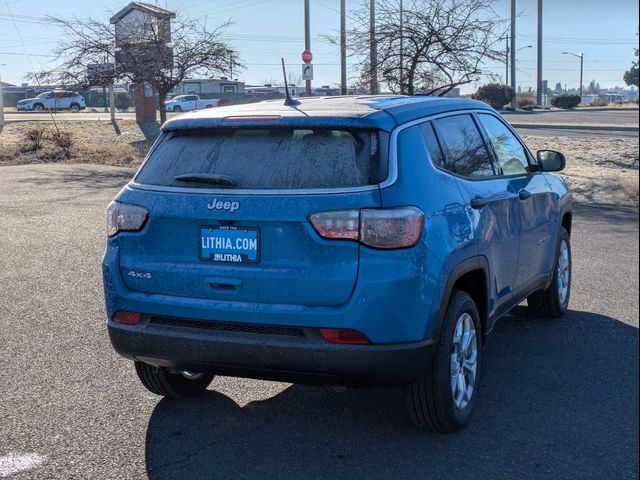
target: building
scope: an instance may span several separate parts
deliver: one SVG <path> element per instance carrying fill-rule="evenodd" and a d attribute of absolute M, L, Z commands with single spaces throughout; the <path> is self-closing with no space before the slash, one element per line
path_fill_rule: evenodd
<path fill-rule="evenodd" d="M 185 94 L 193 94 L 198 95 L 202 98 L 222 98 L 226 96 L 234 96 L 246 94 L 245 83 L 237 80 L 231 80 L 226 77 L 222 77 L 218 79 L 193 79 L 185 80 L 175 87 L 171 92 L 172 97 Z"/>
<path fill-rule="evenodd" d="M 247 95 L 258 97 L 272 98 L 277 97 L 284 97 L 286 93 L 286 88 L 283 84 L 282 86 L 269 84 L 254 86 L 246 86 L 245 90 Z M 295 85 L 288 85 L 290 97 L 295 97 L 304 93 L 304 87 L 299 87 Z"/>

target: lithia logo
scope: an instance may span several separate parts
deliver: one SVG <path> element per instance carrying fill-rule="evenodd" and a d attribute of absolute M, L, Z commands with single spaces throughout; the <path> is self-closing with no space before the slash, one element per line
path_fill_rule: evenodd
<path fill-rule="evenodd" d="M 206 206 L 210 210 L 220 210 L 229 211 L 231 214 L 240 208 L 239 202 L 223 201 L 216 198 Z"/>

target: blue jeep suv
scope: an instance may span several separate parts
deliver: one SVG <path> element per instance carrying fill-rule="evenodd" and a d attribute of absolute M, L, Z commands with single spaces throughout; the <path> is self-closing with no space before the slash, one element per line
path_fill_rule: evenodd
<path fill-rule="evenodd" d="M 180 398 L 204 393 L 215 374 L 312 384 L 404 385 L 410 417 L 417 426 L 437 431 L 451 431 L 467 424 L 476 401 L 484 339 L 499 319 L 524 300 L 538 317 L 559 317 L 567 310 L 571 285 L 571 251 L 572 197 L 562 179 L 549 173 L 564 169 L 564 155 L 542 150 L 534 157 L 511 127 L 490 106 L 471 100 L 392 96 L 303 98 L 296 106 L 274 101 L 195 112 L 169 120 L 137 174 L 108 207 L 108 238 L 103 268 L 109 335 L 116 352 L 133 361 L 142 384 L 154 394 Z"/>

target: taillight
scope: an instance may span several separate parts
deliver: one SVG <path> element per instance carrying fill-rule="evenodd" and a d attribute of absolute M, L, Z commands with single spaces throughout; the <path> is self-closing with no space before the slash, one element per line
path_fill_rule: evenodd
<path fill-rule="evenodd" d="M 321 237 L 328 239 L 343 239 L 354 240 L 373 248 L 386 249 L 396 249 L 414 246 L 420 240 L 424 226 L 424 213 L 417 207 L 408 206 L 395 208 L 379 209 L 345 210 L 312 214 L 309 219 L 314 228 Z"/>
<path fill-rule="evenodd" d="M 327 341 L 336 344 L 365 345 L 371 344 L 370 343 L 369 339 L 362 333 L 356 330 L 348 329 L 337 329 L 321 328 L 319 330 L 323 338 Z"/>
<path fill-rule="evenodd" d="M 112 320 L 116 323 L 128 325 L 135 325 L 139 324 L 141 320 L 142 314 L 135 312 L 120 311 L 115 313 Z"/>
<path fill-rule="evenodd" d="M 142 229 L 149 215 L 149 211 L 145 207 L 116 202 L 111 202 L 107 209 L 107 232 L 108 236 L 112 236 L 122 231 L 134 232 Z"/>

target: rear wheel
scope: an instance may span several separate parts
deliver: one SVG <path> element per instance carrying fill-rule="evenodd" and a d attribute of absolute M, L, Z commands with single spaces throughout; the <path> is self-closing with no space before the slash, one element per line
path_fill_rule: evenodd
<path fill-rule="evenodd" d="M 560 234 L 560 240 L 556 254 L 556 261 L 553 279 L 550 286 L 546 290 L 534 293 L 528 299 L 528 306 L 534 315 L 541 318 L 558 318 L 564 315 L 568 309 L 571 291 L 572 275 L 572 262 L 570 236 L 567 231 L 563 228 Z"/>
<path fill-rule="evenodd" d="M 197 396 L 203 394 L 214 378 L 214 374 L 206 374 L 185 372 L 173 373 L 169 369 L 162 367 L 155 367 L 141 362 L 135 361 L 135 369 L 138 376 L 143 385 L 150 391 L 155 394 L 172 398 L 185 398 Z"/>
<path fill-rule="evenodd" d="M 405 388 L 405 396 L 411 420 L 420 428 L 427 429 L 437 432 L 447 432 L 462 428 L 469 422 L 475 404 L 477 387 L 480 375 L 481 359 L 481 331 L 478 310 L 472 298 L 466 292 L 454 291 L 441 329 L 439 341 L 432 362 L 431 369 L 420 378 Z"/>

